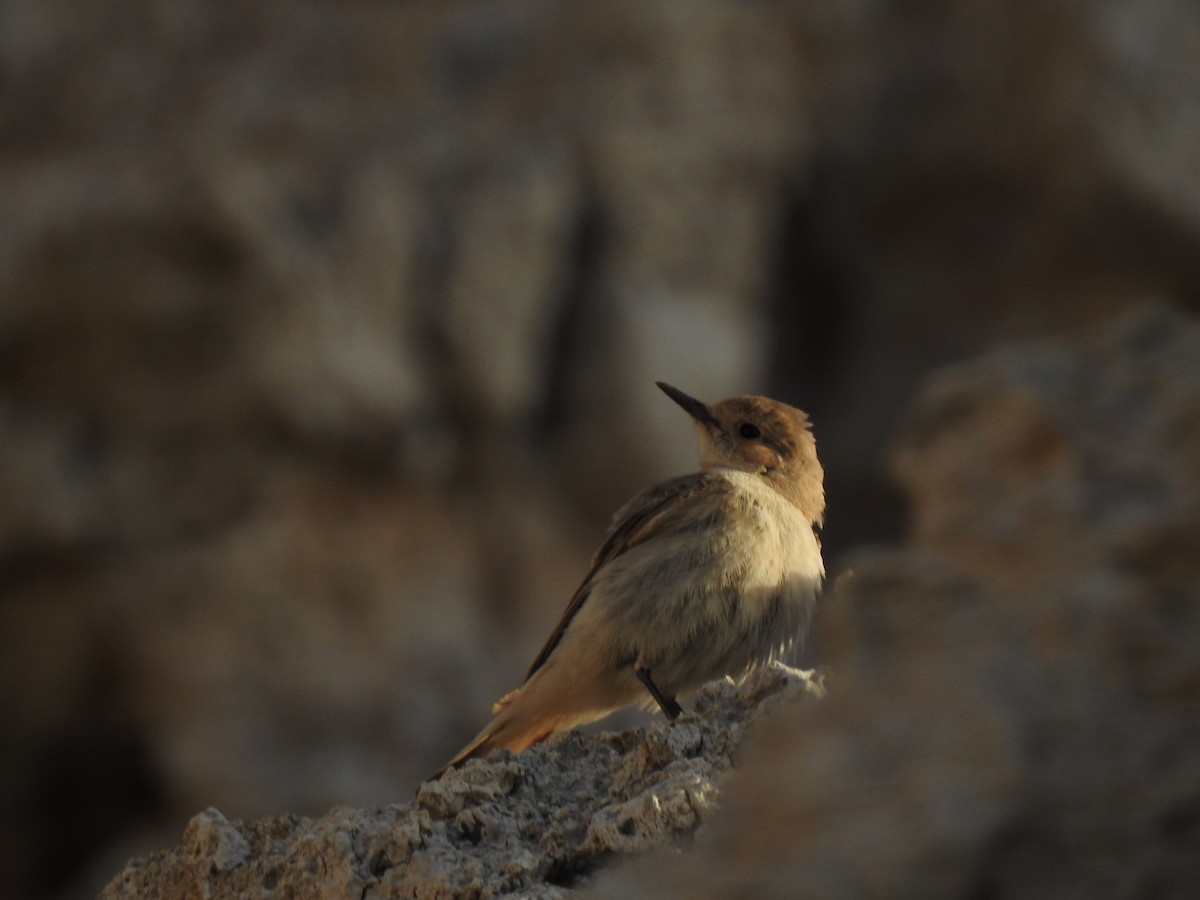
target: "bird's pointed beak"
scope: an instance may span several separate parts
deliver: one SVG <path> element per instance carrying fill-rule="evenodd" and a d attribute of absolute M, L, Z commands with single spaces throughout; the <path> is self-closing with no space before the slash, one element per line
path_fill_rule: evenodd
<path fill-rule="evenodd" d="M 720 428 L 719 424 L 706 404 L 668 384 L 661 382 L 656 382 L 657 386 L 690 415 L 696 421 L 714 428 Z"/>

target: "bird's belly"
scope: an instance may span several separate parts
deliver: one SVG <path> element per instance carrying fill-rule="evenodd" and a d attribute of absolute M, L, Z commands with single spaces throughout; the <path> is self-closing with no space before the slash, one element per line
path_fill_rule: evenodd
<path fill-rule="evenodd" d="M 648 647 L 646 654 L 655 682 L 668 694 L 684 693 L 714 679 L 726 676 L 739 677 L 751 669 L 781 655 L 803 638 L 812 615 L 820 585 L 820 578 L 796 577 L 784 583 L 692 599 L 704 608 L 703 614 L 693 616 L 694 625 L 679 641 Z"/>
<path fill-rule="evenodd" d="M 735 516 L 658 536 L 655 541 L 628 550 L 597 573 L 589 600 L 581 607 L 566 637 L 619 679 L 632 674 L 635 660 L 647 665 L 657 686 L 668 695 L 685 692 L 726 674 L 736 677 L 778 655 L 803 638 L 824 576 L 819 545 L 810 523 L 784 499 L 752 483 L 737 494 Z"/>
<path fill-rule="evenodd" d="M 660 583 L 638 606 L 646 615 L 637 628 L 626 632 L 638 635 L 637 652 L 649 666 L 656 684 L 669 694 L 686 692 L 725 675 L 740 677 L 749 669 L 779 656 L 805 636 L 824 574 L 815 537 L 807 523 L 801 534 L 767 534 L 769 540 L 794 542 L 774 547 L 761 545 L 729 546 L 709 560 L 694 560 L 691 570 L 673 583 Z"/>

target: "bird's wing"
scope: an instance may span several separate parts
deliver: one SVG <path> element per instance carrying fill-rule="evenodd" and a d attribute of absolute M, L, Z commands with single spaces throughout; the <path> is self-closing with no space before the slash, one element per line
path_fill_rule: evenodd
<path fill-rule="evenodd" d="M 558 623 L 532 664 L 526 676 L 526 681 L 544 664 L 558 644 L 570 623 L 589 596 L 594 576 L 604 566 L 631 548 L 638 545 L 655 533 L 657 526 L 697 493 L 711 489 L 722 482 L 705 472 L 696 472 L 659 483 L 636 496 L 617 512 L 605 540 L 595 555 L 590 569 L 570 601 Z"/>

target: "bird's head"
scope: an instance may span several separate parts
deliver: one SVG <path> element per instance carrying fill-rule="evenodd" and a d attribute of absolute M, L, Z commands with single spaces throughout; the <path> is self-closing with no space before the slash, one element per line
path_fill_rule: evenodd
<path fill-rule="evenodd" d="M 823 470 L 818 459 L 808 417 L 804 412 L 781 402 L 758 396 L 738 396 L 708 405 L 662 381 L 657 385 L 692 417 L 698 433 L 700 465 L 703 469 L 726 468 L 760 474 L 818 524 L 822 520 L 824 508 Z"/>

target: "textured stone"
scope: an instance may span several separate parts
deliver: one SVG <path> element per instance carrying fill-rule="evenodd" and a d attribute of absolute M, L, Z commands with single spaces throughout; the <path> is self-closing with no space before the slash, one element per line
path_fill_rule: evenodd
<path fill-rule="evenodd" d="M 1024 581 L 1079 576 L 1084 569 L 1102 566 L 1127 541 L 1136 539 L 1155 523 L 1200 512 L 1200 380 L 1194 376 L 1200 352 L 1200 322 L 1151 305 L 1094 328 L 1072 341 L 1048 341 L 1002 349 L 971 363 L 941 371 L 929 379 L 895 444 L 894 469 L 914 501 L 913 540 L 919 546 L 954 559 L 989 578 Z"/>
<path fill-rule="evenodd" d="M 232 824 L 212 809 L 191 820 L 177 849 L 132 863 L 102 892 L 101 898 L 200 897 L 396 897 L 495 896 L 564 897 L 609 860 L 687 841 L 714 808 L 723 776 L 729 769 L 748 726 L 770 702 L 821 694 L 820 683 L 810 674 L 775 665 L 736 685 L 718 682 L 702 690 L 693 709 L 673 723 L 657 722 L 647 729 L 587 736 L 575 732 L 515 756 L 507 753 L 467 764 L 419 787 L 413 804 L 361 810 L 337 809 L 318 819 L 282 817 Z"/>

